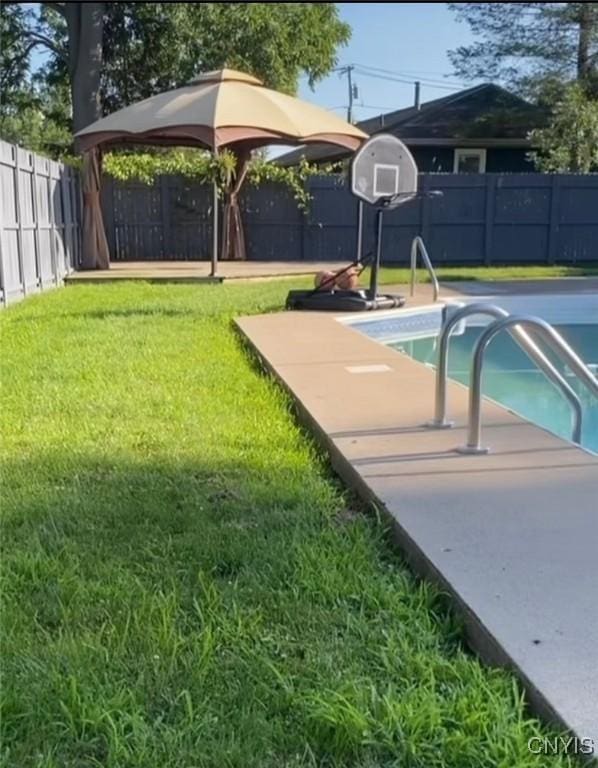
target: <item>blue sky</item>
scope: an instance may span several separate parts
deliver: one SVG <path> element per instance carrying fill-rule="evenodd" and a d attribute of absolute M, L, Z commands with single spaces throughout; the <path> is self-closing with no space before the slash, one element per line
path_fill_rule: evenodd
<path fill-rule="evenodd" d="M 353 77 L 360 93 L 354 104 L 354 120 L 360 120 L 387 111 L 411 105 L 414 98 L 413 80 L 421 80 L 421 102 L 444 96 L 473 84 L 463 82 L 453 74 L 447 51 L 458 46 L 470 43 L 473 39 L 466 24 L 458 23 L 446 3 L 338 3 L 340 17 L 352 27 L 352 36 L 347 46 L 340 49 L 338 55 L 339 66 L 354 64 L 356 68 Z M 300 82 L 299 97 L 346 116 L 348 96 L 346 76 L 333 73 L 310 90 L 306 77 Z M 43 49 L 35 49 L 34 65 L 39 65 L 46 55 Z M 270 151 L 273 156 L 283 153 L 287 148 L 277 147 Z M 372 68 L 369 75 L 359 67 Z"/>
<path fill-rule="evenodd" d="M 457 22 L 445 3 L 338 3 L 340 15 L 352 27 L 352 36 L 348 45 L 339 50 L 339 65 L 353 64 L 385 70 L 401 75 L 387 75 L 407 80 L 436 80 L 439 84 L 422 82 L 421 91 L 422 102 L 450 94 L 449 83 L 459 90 L 460 79 L 452 75 L 452 69 L 447 54 L 447 50 L 472 41 L 468 26 Z M 375 78 L 355 71 L 354 78 L 359 90 L 359 97 L 354 104 L 354 115 L 357 120 L 412 104 L 414 89 L 412 84 Z M 346 114 L 347 100 L 347 80 L 336 72 L 318 83 L 312 92 L 305 78 L 301 82 L 299 96 L 327 108 L 334 108 L 338 114 Z M 39 66 L 47 55 L 43 48 L 35 48 L 33 55 L 34 67 Z M 25 3 L 32 8 L 37 3 Z"/>
<path fill-rule="evenodd" d="M 450 11 L 445 3 L 339 3 L 340 16 L 353 27 L 352 37 L 348 45 L 339 51 L 339 65 L 356 64 L 402 74 L 395 76 L 405 80 L 427 79 L 439 81 L 439 85 L 422 83 L 422 102 L 450 94 L 446 86 L 455 84 L 455 90 L 468 85 L 452 74 L 452 68 L 447 55 L 448 50 L 472 41 L 468 26 L 455 20 L 455 14 Z M 357 120 L 372 116 L 382 111 L 396 109 L 413 103 L 414 88 L 412 84 L 379 79 L 356 72 L 353 76 L 360 92 L 353 111 Z M 311 91 L 306 81 L 302 80 L 299 96 L 327 108 L 334 108 L 338 114 L 346 114 L 347 98 L 347 80 L 336 72 L 315 85 L 315 90 Z"/>

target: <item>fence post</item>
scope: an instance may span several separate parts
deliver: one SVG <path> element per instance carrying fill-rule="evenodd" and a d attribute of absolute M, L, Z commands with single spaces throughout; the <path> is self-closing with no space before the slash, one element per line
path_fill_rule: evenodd
<path fill-rule="evenodd" d="M 59 184 L 62 212 L 63 244 L 65 257 L 64 262 L 61 266 L 64 273 L 68 272 L 68 262 L 72 259 L 73 249 L 72 209 L 70 198 L 70 181 L 68 178 L 68 172 L 66 166 L 61 166 L 59 170 Z M 65 276 L 61 273 L 60 277 L 61 279 Z"/>
<path fill-rule="evenodd" d="M 56 236 L 56 227 L 52 185 L 53 175 L 53 161 L 49 161 L 49 169 L 47 181 L 48 205 L 50 228 L 50 242 L 51 264 L 52 274 L 55 285 L 59 285 L 58 278 L 58 273 L 56 253 L 56 244 L 55 240 Z"/>
<path fill-rule="evenodd" d="M 306 254 L 306 222 L 308 213 L 305 211 L 298 210 L 300 233 L 300 260 L 305 262 Z"/>
<path fill-rule="evenodd" d="M 70 262 L 67 270 L 67 274 L 74 271 L 78 258 L 78 216 L 76 194 L 77 193 L 76 184 L 75 172 L 73 168 L 67 167 L 69 194 L 71 214 L 71 237 L 72 253 Z"/>
<path fill-rule="evenodd" d="M 81 171 L 78 170 L 76 177 L 77 181 L 76 186 L 77 200 L 77 204 L 76 208 L 77 212 L 78 232 L 78 246 L 77 269 L 82 265 L 82 242 L 83 216 L 84 204 Z"/>
<path fill-rule="evenodd" d="M 3 244 L 2 242 L 3 226 L 0 230 L 0 292 L 0 304 L 5 307 L 7 306 L 7 293 L 5 277 L 4 258 Z"/>
<path fill-rule="evenodd" d="M 491 264 L 493 236 L 495 202 L 497 182 L 496 176 L 492 175 L 487 175 L 486 180 L 485 222 L 484 237 L 484 265 L 487 266 Z"/>
<path fill-rule="evenodd" d="M 101 202 L 103 218 L 111 259 L 116 259 L 115 235 L 114 212 L 114 196 L 113 192 L 114 182 L 113 178 L 103 174 L 101 184 Z"/>
<path fill-rule="evenodd" d="M 171 244 L 171 230 L 169 213 L 170 211 L 168 196 L 169 190 L 167 183 L 167 177 L 161 174 L 160 179 L 160 196 L 162 223 L 163 251 L 161 255 L 163 259 L 170 258 L 166 255 L 170 252 Z"/>
<path fill-rule="evenodd" d="M 43 274 L 41 262 L 40 222 L 39 219 L 37 173 L 37 155 L 32 154 L 32 206 L 34 222 L 34 239 L 35 259 L 37 279 L 40 290 L 43 290 Z"/>
<path fill-rule="evenodd" d="M 422 190 L 423 194 L 420 198 L 421 211 L 420 218 L 420 230 L 421 236 L 425 244 L 428 238 L 430 226 L 430 211 L 429 200 L 426 194 L 429 189 L 429 176 L 426 174 L 422 174 Z"/>
<path fill-rule="evenodd" d="M 15 182 L 14 186 L 15 190 L 17 210 L 17 252 L 20 275 L 20 279 L 23 297 L 27 295 L 27 289 L 23 253 L 23 232 L 22 209 L 20 187 L 20 148 L 15 145 L 15 157 L 14 178 Z"/>
<path fill-rule="evenodd" d="M 560 176 L 554 174 L 551 179 L 551 194 L 550 213 L 548 239 L 548 243 L 547 264 L 552 265 L 556 263 L 559 227 L 560 199 Z"/>
<path fill-rule="evenodd" d="M 298 205 L 296 207 L 300 233 L 300 260 L 305 262 L 306 256 L 307 228 L 309 225 L 309 219 L 311 215 L 311 207 L 312 199 L 309 200 L 307 210 L 301 210 Z M 312 196 L 313 183 L 311 179 L 303 183 L 307 186 L 307 192 Z"/>

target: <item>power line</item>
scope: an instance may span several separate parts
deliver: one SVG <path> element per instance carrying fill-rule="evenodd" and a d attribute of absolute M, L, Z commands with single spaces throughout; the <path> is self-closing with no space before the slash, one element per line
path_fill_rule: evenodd
<path fill-rule="evenodd" d="M 413 71 L 398 71 L 385 69 L 357 63 L 353 65 L 360 69 L 381 73 L 387 75 L 391 75 L 401 77 L 407 77 L 411 74 L 415 76 L 420 82 L 436 83 L 448 86 L 454 86 L 459 88 L 463 88 L 467 87 L 467 84 L 454 81 L 441 80 L 424 77 L 426 73 Z"/>
<path fill-rule="evenodd" d="M 375 105 L 363 104 L 358 104 L 358 108 L 368 109 L 381 110 L 385 110 L 389 112 L 393 111 L 397 111 L 396 106 L 394 107 Z"/>
<path fill-rule="evenodd" d="M 427 87 L 451 91 L 456 91 L 461 90 L 461 87 L 437 84 L 432 83 L 421 80 L 422 81 L 414 80 L 409 80 L 401 78 L 364 71 L 359 68 L 356 71 L 362 76 L 394 82 L 397 82 L 405 84 L 412 85 L 417 82 L 420 82 Z"/>
<path fill-rule="evenodd" d="M 368 71 L 358 68 L 357 70 L 361 75 L 411 84 L 414 82 L 420 82 L 424 85 L 431 87 L 436 87 L 448 90 L 460 90 L 468 86 L 463 84 L 451 83 L 440 81 L 430 80 L 418 77 L 413 79 L 405 79 L 405 77 L 398 77 L 391 75 L 385 75 L 375 72 Z"/>
<path fill-rule="evenodd" d="M 412 85 L 414 81 L 380 74 L 373 73 L 358 69 L 357 71 L 360 75 L 373 78 L 378 79 L 402 83 Z"/>

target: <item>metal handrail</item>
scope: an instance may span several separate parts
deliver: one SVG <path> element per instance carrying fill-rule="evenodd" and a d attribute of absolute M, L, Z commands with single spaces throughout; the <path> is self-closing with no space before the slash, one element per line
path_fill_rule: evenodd
<path fill-rule="evenodd" d="M 460 453 L 473 454 L 487 453 L 489 449 L 481 446 L 481 387 L 482 369 L 485 351 L 492 339 L 503 330 L 513 326 L 521 325 L 531 327 L 543 340 L 570 368 L 598 399 L 598 380 L 557 331 L 547 322 L 537 317 L 522 315 L 511 315 L 495 321 L 488 326 L 479 338 L 474 351 L 471 373 L 471 379 L 469 393 L 469 419 L 467 445 L 457 449 Z M 579 442 L 580 436 L 575 442 Z"/>
<path fill-rule="evenodd" d="M 414 296 L 415 292 L 416 276 L 417 256 L 419 251 L 423 262 L 430 276 L 433 287 L 433 301 L 437 302 L 439 293 L 439 285 L 436 274 L 427 251 L 423 240 L 420 236 L 416 236 L 412 242 L 411 249 L 410 268 L 411 272 L 410 285 L 410 296 Z"/>
<path fill-rule="evenodd" d="M 476 303 L 467 305 L 457 310 L 445 323 L 439 336 L 435 391 L 435 412 L 434 419 L 427 423 L 427 427 L 439 429 L 452 427 L 454 423 L 446 419 L 447 401 L 448 358 L 450 336 L 455 326 L 466 317 L 479 314 L 488 315 L 497 319 L 509 317 L 509 313 L 502 308 L 491 304 Z M 575 443 L 580 441 L 582 426 L 582 406 L 578 396 L 564 378 L 524 329 L 517 326 L 507 330 L 528 356 L 555 386 L 560 389 L 569 402 L 573 410 L 573 421 L 572 438 Z"/>

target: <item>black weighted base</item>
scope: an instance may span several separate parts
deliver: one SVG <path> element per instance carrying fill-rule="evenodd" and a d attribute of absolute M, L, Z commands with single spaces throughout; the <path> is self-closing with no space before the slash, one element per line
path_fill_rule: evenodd
<path fill-rule="evenodd" d="M 362 311 L 387 310 L 401 307 L 405 302 L 405 297 L 397 295 L 377 295 L 373 298 L 368 297 L 368 292 L 364 290 L 351 291 L 347 290 L 322 291 L 290 290 L 286 300 L 286 309 L 293 309 L 319 311 L 349 311 L 353 312 Z"/>

